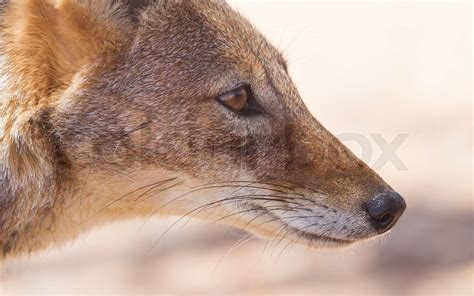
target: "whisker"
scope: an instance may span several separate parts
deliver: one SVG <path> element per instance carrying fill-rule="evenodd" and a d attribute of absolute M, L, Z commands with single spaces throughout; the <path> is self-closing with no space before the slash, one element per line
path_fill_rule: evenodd
<path fill-rule="evenodd" d="M 206 187 L 197 188 L 193 190 L 187 192 L 171 200 L 163 205 L 162 204 L 162 208 L 164 208 L 175 202 L 180 199 L 194 193 L 205 190 L 216 188 L 237 188 L 241 189 L 242 187 L 243 186 L 229 185 L 212 185 L 208 186 L 206 185 L 202 185 Z M 303 197 L 296 198 L 292 197 L 284 196 L 275 196 L 282 198 L 295 200 L 299 199 L 304 200 L 310 202 L 309 206 L 310 205 L 314 205 L 319 206 L 326 209 L 328 208 L 327 206 L 320 204 L 311 199 Z M 253 187 L 246 186 L 243 188 L 253 188 L 266 190 L 278 192 L 283 193 L 280 191 L 275 191 L 275 189 L 263 187 L 251 186 Z M 298 206 L 303 206 L 301 203 L 293 202 L 295 204 L 300 205 Z M 298 195 L 300 194 L 292 193 L 287 193 L 283 192 L 285 194 L 293 194 Z M 234 182 L 241 182 L 239 181 L 231 181 Z M 274 196 L 276 195 L 271 195 Z"/>
<path fill-rule="evenodd" d="M 299 196 L 305 196 L 301 194 L 296 192 L 293 192 L 295 188 L 290 187 L 279 184 L 272 183 L 268 182 L 252 181 L 243 181 L 237 180 L 235 181 L 228 181 L 209 183 L 202 186 L 211 185 L 221 184 L 234 183 L 241 183 L 245 184 L 264 185 L 271 186 L 292 191 L 292 192 L 283 191 L 270 188 L 262 187 L 257 187 L 255 188 L 262 189 L 266 189 L 276 191 L 281 193 L 298 195 Z"/>
<path fill-rule="evenodd" d="M 120 140 L 129 135 L 133 133 L 141 130 L 145 128 L 151 124 L 152 122 L 153 121 L 148 121 L 141 124 L 135 128 L 131 130 L 124 133 L 115 139 L 115 141 L 116 141 Z"/>
<path fill-rule="evenodd" d="M 246 209 L 235 213 L 229 214 L 218 219 L 213 222 L 216 223 L 217 223 L 226 219 L 230 217 L 245 213 L 260 210 L 257 208 L 249 208 L 251 209 Z M 265 207 L 265 210 L 269 212 L 272 211 L 283 210 L 287 210 L 287 209 L 282 207 L 276 206 L 268 206 L 270 207 Z M 263 213 L 261 214 L 265 214 L 267 213 Z M 273 208 L 274 207 L 276 208 Z"/>
<path fill-rule="evenodd" d="M 324 218 L 324 216 L 318 215 L 308 215 L 304 216 L 301 215 L 297 216 L 291 216 L 283 218 L 285 219 L 294 219 L 289 222 L 291 222 L 295 221 L 299 219 L 316 218 Z M 281 220 L 285 223 L 288 223 L 282 218 L 278 217 L 258 224 L 256 225 L 259 226 L 276 221 Z"/>
<path fill-rule="evenodd" d="M 314 202 L 314 199 L 310 199 L 308 198 L 304 195 L 300 193 L 294 192 L 295 188 L 301 188 L 306 189 L 310 191 L 319 195 L 324 195 L 323 193 L 318 191 L 314 189 L 298 183 L 290 181 L 285 181 L 285 182 L 296 185 L 295 187 L 284 186 L 284 185 L 267 182 L 253 181 L 227 181 L 223 182 L 218 182 L 206 184 L 208 185 L 221 184 L 234 183 L 238 183 L 259 184 L 276 187 L 292 191 L 293 192 L 289 192 L 263 187 L 258 187 L 248 186 L 245 188 L 251 188 L 271 190 L 277 192 L 279 192 L 285 194 L 296 195 L 305 200 L 312 202 Z M 322 206 L 324 205 L 319 205 Z"/>
<path fill-rule="evenodd" d="M 118 198 L 113 200 L 106 204 L 95 213 L 84 221 L 82 222 L 84 222 L 95 217 L 102 212 L 114 204 L 126 198 L 132 194 L 149 187 L 153 187 L 153 189 L 161 185 L 168 183 L 177 179 L 177 177 L 173 177 L 168 179 L 152 183 L 131 191 L 124 195 Z"/>
<path fill-rule="evenodd" d="M 325 194 L 324 193 L 306 185 L 304 185 L 300 183 L 293 181 L 285 180 L 285 182 L 295 185 L 296 188 L 300 188 L 305 189 L 317 194 L 322 195 L 324 196 Z M 293 188 L 289 187 L 292 190 L 294 190 L 294 186 Z"/>
<path fill-rule="evenodd" d="M 188 212 L 181 217 L 176 221 L 169 227 L 164 231 L 153 245 L 151 249 L 153 249 L 158 243 L 169 231 L 172 228 L 184 219 L 191 215 L 195 215 L 199 214 L 202 210 L 209 210 L 209 207 L 215 206 L 213 208 L 227 204 L 226 202 L 233 203 L 233 202 L 246 201 L 250 198 L 254 200 L 274 201 L 281 202 L 281 200 L 261 197 L 256 197 L 253 195 L 243 195 L 241 196 L 236 196 L 224 198 L 198 207 Z M 159 208 L 153 212 L 151 216 L 157 213 L 161 208 Z M 257 209 L 248 209 L 243 212 L 253 211 Z M 234 213 L 230 215 L 236 215 Z"/>
<path fill-rule="evenodd" d="M 283 240 L 288 239 L 287 236 L 287 234 L 291 232 L 291 228 L 290 223 L 299 219 L 295 219 L 289 222 L 289 223 L 285 223 L 283 228 L 274 236 L 277 238 L 279 238 L 278 243 L 275 245 L 274 250 L 278 247 L 278 246 Z M 285 235 L 282 235 L 283 231 L 287 231 L 283 234 Z"/>
<path fill-rule="evenodd" d="M 216 271 L 218 267 L 223 261 L 226 258 L 233 252 L 234 252 L 241 247 L 256 237 L 251 234 L 250 234 L 241 238 L 229 248 L 229 249 L 219 260 L 214 268 L 214 272 Z"/>
<path fill-rule="evenodd" d="M 149 196 L 140 200 L 141 196 L 142 197 L 149 193 L 158 194 L 163 192 L 167 190 L 178 186 L 184 184 L 184 181 L 181 181 L 164 188 L 160 188 L 158 191 L 152 192 L 159 186 L 155 186 L 135 199 L 135 203 L 136 202 L 140 201 L 141 202 L 150 198 L 153 195 L 147 195 Z M 161 183 L 160 185 L 162 185 Z"/>
<path fill-rule="evenodd" d="M 288 247 L 289 246 L 293 244 L 295 242 L 292 240 L 288 239 L 288 242 L 282 250 L 277 257 L 276 261 L 274 262 L 278 262 L 279 259 L 284 252 Z"/>
<path fill-rule="evenodd" d="M 235 188 L 238 186 L 227 186 L 222 185 L 218 186 L 208 186 L 200 188 L 195 188 L 197 189 L 192 190 L 181 195 L 162 205 L 162 208 L 164 208 L 170 204 L 184 197 L 197 192 L 209 189 L 218 188 Z M 272 191 L 272 189 L 263 187 L 264 188 L 260 188 L 256 187 L 256 188 L 261 189 Z M 240 188 L 242 187 L 237 187 Z"/>

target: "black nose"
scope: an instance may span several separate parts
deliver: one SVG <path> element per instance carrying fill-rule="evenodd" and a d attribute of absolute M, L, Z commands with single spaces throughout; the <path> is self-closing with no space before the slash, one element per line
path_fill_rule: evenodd
<path fill-rule="evenodd" d="M 366 205 L 367 211 L 372 219 L 372 222 L 376 229 L 379 234 L 386 232 L 392 228 L 403 213 L 406 207 L 406 204 L 404 200 L 398 193 L 394 192 L 385 192 L 368 201 Z"/>

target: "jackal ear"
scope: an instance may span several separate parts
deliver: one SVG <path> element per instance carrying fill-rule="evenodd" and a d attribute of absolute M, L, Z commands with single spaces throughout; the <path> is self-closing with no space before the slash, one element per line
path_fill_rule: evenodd
<path fill-rule="evenodd" d="M 28 83 L 36 88 L 29 90 L 38 95 L 44 96 L 51 93 L 56 89 L 68 84 L 74 74 L 84 66 L 95 61 L 101 56 L 114 51 L 118 51 L 131 42 L 134 26 L 121 2 L 109 0 L 11 0 L 5 13 L 3 21 L 3 36 L 5 45 L 3 50 L 8 59 L 10 73 L 22 79 L 22 83 Z"/>

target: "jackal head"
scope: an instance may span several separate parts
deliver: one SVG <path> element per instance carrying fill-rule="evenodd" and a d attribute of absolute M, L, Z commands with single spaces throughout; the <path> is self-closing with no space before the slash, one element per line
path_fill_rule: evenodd
<path fill-rule="evenodd" d="M 356 157 L 315 119 L 305 106 L 291 78 L 284 57 L 251 24 L 221 0 L 163 0 L 136 6 L 137 1 L 83 1 L 11 0 L 3 16 L 2 45 L 7 82 L 2 92 L 2 151 L 3 181 L 0 202 L 5 210 L 0 215 L 0 239 L 5 253 L 11 250 L 24 251 L 47 245 L 56 237 L 68 237 L 102 221 L 157 214 L 187 216 L 231 224 L 268 238 L 283 238 L 311 245 L 344 245 L 386 232 L 394 225 L 405 209 L 405 201 L 372 170 Z"/>

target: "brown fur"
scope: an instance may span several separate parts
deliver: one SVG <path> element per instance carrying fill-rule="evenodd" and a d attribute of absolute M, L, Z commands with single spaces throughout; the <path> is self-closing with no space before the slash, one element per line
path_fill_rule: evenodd
<path fill-rule="evenodd" d="M 2 75 L 7 79 L 4 89 L 0 89 L 2 128 L 1 149 L 2 181 L 0 191 L 0 243 L 4 256 L 29 252 L 66 240 L 95 225 L 116 219 L 157 214 L 194 215 L 202 219 L 219 220 L 271 237 L 285 236 L 296 241 L 341 244 L 376 235 L 362 206 L 368 199 L 390 188 L 369 168 L 359 160 L 311 116 L 290 79 L 283 56 L 243 18 L 219 0 L 163 0 L 148 4 L 143 1 L 11 0 L 2 15 L 1 52 L 6 60 Z M 249 83 L 265 113 L 258 116 L 242 117 L 231 112 L 215 101 L 216 96 L 231 89 L 240 82 Z M 276 210 L 293 211 L 302 208 L 324 221 L 310 234 L 271 218 L 280 218 L 283 213 L 271 214 Z M 243 197 L 235 199 L 237 190 Z"/>

